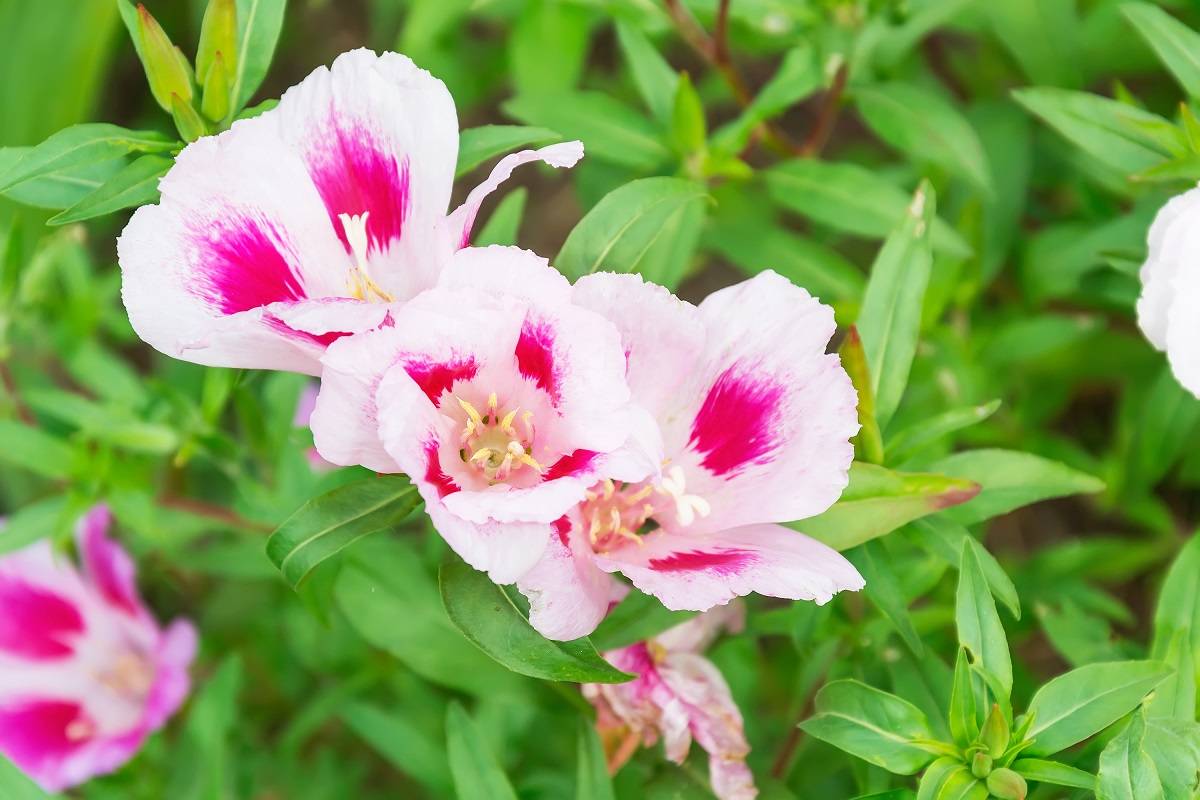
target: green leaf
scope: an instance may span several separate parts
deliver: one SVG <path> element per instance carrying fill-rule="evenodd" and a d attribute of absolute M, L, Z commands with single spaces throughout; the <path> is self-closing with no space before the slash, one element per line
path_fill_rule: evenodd
<path fill-rule="evenodd" d="M 977 188 L 990 194 L 992 181 L 988 164 L 978 136 L 970 124 L 954 106 L 938 95 L 917 85 L 896 82 L 857 87 L 854 92 L 855 104 L 869 127 L 886 142 L 911 157 L 932 162 L 970 181 Z"/>
<path fill-rule="evenodd" d="M 978 486 L 968 481 L 927 473 L 903 473 L 856 461 L 850 468 L 850 483 L 836 504 L 820 515 L 789 525 L 839 550 L 845 550 L 891 532 L 913 520 L 969 500 L 978 490 Z"/>
<path fill-rule="evenodd" d="M 1146 42 L 1151 47 L 1187 94 L 1195 98 L 1200 98 L 1200 35 L 1159 7 L 1146 3 L 1122 4 L 1121 11 Z"/>
<path fill-rule="evenodd" d="M 577 750 L 577 772 L 575 800 L 615 800 L 613 785 L 607 769 L 605 754 L 601 742 L 594 726 L 588 719 L 580 720 Z"/>
<path fill-rule="evenodd" d="M 832 229 L 871 238 L 885 238 L 909 212 L 912 199 L 902 190 L 876 172 L 851 163 L 831 163 L 808 159 L 793 159 L 765 172 L 768 193 L 778 205 L 808 217 Z M 966 258 L 972 253 L 971 248 L 962 237 L 939 218 L 933 220 L 929 238 L 935 250 L 957 258 Z"/>
<path fill-rule="evenodd" d="M 26 181 L 4 192 L 4 196 L 20 204 L 41 208 L 60 210 L 70 207 L 101 186 L 124 168 L 126 160 L 123 156 L 102 161 L 83 164 Z M 32 147 L 0 148 L 0 177 L 31 151 Z"/>
<path fill-rule="evenodd" d="M 519 148 L 543 145 L 561 141 L 562 137 L 558 133 L 545 128 L 514 125 L 486 125 L 463 130 L 460 135 L 456 177 L 460 177 L 473 170 L 486 161 L 498 155 L 506 154 Z"/>
<path fill-rule="evenodd" d="M 707 136 L 704 108 L 701 100 L 687 73 L 682 73 L 678 82 L 673 104 L 670 126 L 670 139 L 677 153 L 684 156 L 700 152 L 704 149 Z"/>
<path fill-rule="evenodd" d="M 670 120 L 680 77 L 644 34 L 636 27 L 626 22 L 618 21 L 616 27 L 618 43 L 631 71 L 635 85 L 642 99 L 655 118 L 665 124 Z"/>
<path fill-rule="evenodd" d="M 1200 723 L 1175 719 L 1153 718 L 1147 713 L 1145 735 L 1143 741 L 1143 748 L 1153 761 L 1162 785 L 1165 800 L 1195 800 L 1197 790 L 1200 789 Z"/>
<path fill-rule="evenodd" d="M 856 327 L 852 326 L 848 331 L 838 351 L 843 366 L 850 378 L 858 397 L 857 413 L 860 429 L 854 440 L 856 458 L 874 464 L 881 464 L 884 456 L 883 443 L 879 425 L 877 421 L 874 392 L 870 371 L 861 338 Z"/>
<path fill-rule="evenodd" d="M 71 447 L 60 439 L 39 429 L 14 420 L 0 420 L 0 439 L 4 444 L 0 449 L 0 463 L 6 463 L 23 468 L 47 478 L 64 480 L 70 477 L 74 467 L 75 455 Z"/>
<path fill-rule="evenodd" d="M 209 800 L 233 796 L 233 785 L 235 777 L 235 752 L 229 740 L 238 721 L 239 701 L 243 678 L 242 664 L 239 655 L 228 656 L 192 701 L 182 733 L 182 742 L 175 750 L 167 796 L 181 800 Z"/>
<path fill-rule="evenodd" d="M 50 800 L 52 796 L 45 792 L 6 758 L 0 754 L 0 796 L 8 800 Z"/>
<path fill-rule="evenodd" d="M 155 155 L 145 155 L 135 160 L 106 182 L 73 205 L 48 220 L 49 225 L 62 225 L 106 215 L 122 209 L 157 202 L 159 197 L 158 182 L 173 164 L 171 159 Z"/>
<path fill-rule="evenodd" d="M 590 637 L 595 647 L 602 652 L 624 647 L 652 637 L 693 617 L 695 612 L 683 611 L 673 611 L 666 609 L 658 599 L 633 589 L 619 604 L 608 613 Z"/>
<path fill-rule="evenodd" d="M 246 106 L 263 81 L 269 68 L 283 23 L 286 0 L 237 0 L 237 61 L 230 90 L 235 114 Z"/>
<path fill-rule="evenodd" d="M 547 0 L 526 0 L 507 36 L 508 74 L 516 93 L 534 96 L 571 90 L 579 81 L 589 49 L 589 36 L 595 17 L 595 13 L 584 5 Z"/>
<path fill-rule="evenodd" d="M 557 268 L 570 277 L 576 278 L 602 270 L 621 272 L 638 272 L 646 254 L 668 227 L 667 222 L 690 202 L 699 202 L 705 195 L 705 186 L 692 181 L 670 177 L 655 177 L 632 181 L 617 188 L 600 200 L 572 230 L 554 262 Z M 655 280 L 655 276 L 647 275 L 648 279 Z"/>
<path fill-rule="evenodd" d="M 528 192 L 527 188 L 521 187 L 504 197 L 497 205 L 485 224 L 474 238 L 473 246 L 480 247 L 491 245 L 516 245 L 520 224 L 524 213 Z"/>
<path fill-rule="evenodd" d="M 487 655 L 514 672 L 545 680 L 579 682 L 620 683 L 633 677 L 614 668 L 597 653 L 587 638 L 566 642 L 556 642 L 545 639 L 533 628 L 504 591 L 482 573 L 461 562 L 443 565 L 440 575 L 441 594 L 448 616 L 464 635 Z"/>
<path fill-rule="evenodd" d="M 267 554 L 289 584 L 296 587 L 323 561 L 368 535 L 393 528 L 416 509 L 421 501 L 415 489 L 405 477 L 397 475 L 377 475 L 339 487 L 306 503 L 276 529 L 267 542 Z"/>
<path fill-rule="evenodd" d="M 1200 664 L 1200 588 L 1200 536 L 1193 535 L 1182 548 L 1168 571 L 1161 588 L 1154 615 L 1151 657 L 1165 661 L 1179 669 L 1185 670 L 1183 674 L 1171 677 L 1160 690 L 1150 708 L 1157 717 L 1161 712 L 1184 719 L 1195 719 L 1197 668 Z M 1190 692 L 1192 700 L 1190 715 L 1186 698 Z"/>
<path fill-rule="evenodd" d="M 1150 716 L 1173 719 L 1189 722 L 1196 720 L 1196 665 L 1189 630 L 1178 630 L 1162 653 L 1152 650 L 1150 655 L 1171 667 L 1174 673 L 1160 685 L 1147 705 L 1147 711 Z M 1155 637 L 1157 642 L 1158 636 L 1157 631 Z"/>
<path fill-rule="evenodd" d="M 918 784 L 916 800 L 938 800 L 945 785 L 952 776 L 966 771 L 965 765 L 960 761 L 947 757 L 937 758 L 925 771 Z"/>
<path fill-rule="evenodd" d="M 997 680 L 1003 693 L 997 700 L 1005 704 L 1010 700 L 1012 688 L 1012 664 L 1006 636 L 972 539 L 963 542 L 961 555 L 959 581 L 957 589 L 955 618 L 959 643 L 971 652 L 974 662 Z"/>
<path fill-rule="evenodd" d="M 337 604 L 353 628 L 368 642 L 392 655 L 427 682 L 482 697 L 519 690 L 520 679 L 490 660 L 479 658 L 478 650 L 463 637 L 447 618 L 437 586 L 410 543 L 390 541 L 387 536 L 364 541 L 346 560 L 338 574 L 334 594 Z"/>
<path fill-rule="evenodd" d="M 83 166 L 111 160 L 132 152 L 162 152 L 172 149 L 178 143 L 154 131 L 134 131 L 106 123 L 86 123 L 66 128 L 52 135 L 29 151 L 0 176 L 0 193 L 8 193 L 14 188 L 34 179 L 66 175 Z"/>
<path fill-rule="evenodd" d="M 1133 421 L 1127 456 L 1124 460 L 1126 472 L 1125 482 L 1135 489 L 1143 489 L 1153 486 L 1165 476 L 1189 447 L 1190 437 L 1200 421 L 1200 400 L 1181 386 L 1168 365 L 1164 364 L 1143 395 L 1135 395 L 1137 406 L 1132 411 Z"/>
<path fill-rule="evenodd" d="M 908 604 L 901 587 L 888 565 L 889 557 L 878 540 L 871 540 L 847 552 L 846 556 L 860 572 L 867 583 L 863 593 L 889 621 L 913 653 L 919 657 L 924 654 L 924 648 L 908 610 Z"/>
<path fill-rule="evenodd" d="M 1029 756 L 1052 755 L 1095 734 L 1127 714 L 1141 703 L 1144 697 L 1171 674 L 1171 668 L 1156 661 L 1126 661 L 1089 664 L 1056 677 L 1041 687 L 1034 695 L 1029 705 L 1027 715 L 1032 717 L 1033 723 L 1026 736 L 1034 742 L 1026 751 Z"/>
<path fill-rule="evenodd" d="M 0 555 L 16 551 L 42 539 L 50 537 L 61 531 L 68 530 L 73 526 L 78 516 L 78 510 L 69 503 L 66 495 L 54 495 L 49 497 L 23 506 L 8 518 L 0 531 Z"/>
<path fill-rule="evenodd" d="M 932 266 L 929 233 L 935 214 L 935 197 L 929 182 L 921 182 L 905 215 L 884 243 L 872 267 L 864 295 L 857 326 L 872 379 L 876 416 L 880 428 L 885 429 L 901 400 L 916 351 L 922 312 L 922 305 Z"/>
<path fill-rule="evenodd" d="M 792 106 L 814 93 L 821 86 L 822 74 L 814 49 L 810 43 L 802 41 L 786 53 L 776 73 L 756 94 L 754 98 L 737 119 L 715 133 L 712 140 L 714 148 L 729 153 L 739 152 L 746 146 L 754 129 L 763 122 L 777 116 Z"/>
<path fill-rule="evenodd" d="M 494 755 L 472 721 L 458 702 L 453 702 L 448 705 L 446 722 L 448 758 L 456 795 L 459 800 L 517 800 L 517 795 Z"/>
<path fill-rule="evenodd" d="M 1103 481 L 1057 462 L 1029 453 L 994 449 L 980 449 L 953 454 L 930 465 L 931 471 L 975 482 L 983 488 L 974 499 L 946 512 L 949 518 L 966 525 L 981 522 L 1027 505 L 1051 498 L 1100 492 L 1104 489 Z"/>
<path fill-rule="evenodd" d="M 1098 800 L 1163 800 L 1163 790 L 1155 764 L 1143 747 L 1146 726 L 1144 713 L 1140 710 L 1132 715 L 1126 728 L 1106 746 L 1100 756 L 1096 793 Z"/>
<path fill-rule="evenodd" d="M 973 675 L 970 668 L 969 659 L 966 648 L 960 646 L 953 676 L 949 714 L 949 723 L 952 736 L 962 748 L 974 741 L 980 729 Z"/>
<path fill-rule="evenodd" d="M 889 436 L 886 446 L 886 452 L 889 462 L 902 462 L 925 446 L 937 442 L 950 434 L 982 422 L 992 416 L 1002 403 L 998 399 L 981 405 L 960 407 L 917 421 Z"/>
<path fill-rule="evenodd" d="M 503 107 L 508 114 L 525 124 L 545 126 L 561 132 L 565 137 L 582 139 L 590 158 L 644 172 L 652 171 L 669 160 L 670 154 L 658 125 L 604 92 L 576 92 L 518 96 L 506 102 Z"/>
<path fill-rule="evenodd" d="M 922 769 L 933 759 L 932 755 L 914 744 L 915 740 L 931 739 L 932 734 L 924 714 L 916 707 L 904 700 L 855 680 L 838 680 L 825 685 L 817 694 L 814 702 L 816 714 L 799 724 L 806 733 L 873 764 L 896 774 L 911 775 Z"/>
<path fill-rule="evenodd" d="M 1170 157 L 1183 155 L 1188 151 L 1183 136 L 1171 122 L 1151 113 L 1118 101 L 1082 92 L 1076 92 L 1045 87 L 1014 90 L 1014 98 L 1028 110 L 1040 118 L 1085 152 L 1102 162 L 1130 174 L 1143 171 L 1162 163 Z"/>
<path fill-rule="evenodd" d="M 389 711 L 364 702 L 351 701 L 340 710 L 340 719 L 387 761 L 394 769 L 411 776 L 436 795 L 445 795 L 450 791 L 452 779 L 446 766 L 447 756 L 440 744 L 435 744 L 398 709 Z"/>
<path fill-rule="evenodd" d="M 975 540 L 964 526 L 941 515 L 915 521 L 906 531 L 922 547 L 956 569 L 960 564 L 963 545 L 967 541 L 972 542 L 993 597 L 1002 603 L 1017 620 L 1021 618 L 1020 600 L 1015 585 L 994 556 Z"/>
<path fill-rule="evenodd" d="M 1001 3 L 987 3 L 979 7 L 990 19 L 995 34 L 1016 60 L 1033 83 L 1073 87 L 1082 83 L 1080 71 L 1081 57 L 1080 32 L 1082 28 L 1076 9 L 1076 0 L 1007 0 Z"/>
<path fill-rule="evenodd" d="M 1058 762 L 1032 758 L 1023 758 L 1015 761 L 1011 768 L 1030 781 L 1095 791 L 1096 779 L 1092 774 L 1077 768 Z"/>

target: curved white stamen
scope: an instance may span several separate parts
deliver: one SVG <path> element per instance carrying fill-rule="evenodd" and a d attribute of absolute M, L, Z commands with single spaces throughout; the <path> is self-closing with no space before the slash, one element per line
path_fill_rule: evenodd
<path fill-rule="evenodd" d="M 365 274 L 367 273 L 367 254 L 369 242 L 367 231 L 367 223 L 370 211 L 365 211 L 360 215 L 339 214 L 345 236 L 356 262 L 356 266 Z"/>

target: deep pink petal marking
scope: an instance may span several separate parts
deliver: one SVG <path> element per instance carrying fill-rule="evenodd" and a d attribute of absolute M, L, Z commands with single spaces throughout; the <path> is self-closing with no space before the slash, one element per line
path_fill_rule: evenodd
<path fill-rule="evenodd" d="M 402 357 L 401 362 L 404 370 L 418 385 L 435 406 L 444 393 L 452 388 L 456 381 L 470 379 L 477 373 L 478 365 L 473 357 L 459 358 L 444 362 L 431 361 L 418 356 L 408 358 Z"/>
<path fill-rule="evenodd" d="M 140 603 L 136 593 L 133 563 L 128 556 L 107 534 L 111 519 L 110 511 L 103 504 L 92 509 L 82 520 L 82 550 L 89 576 L 100 592 L 112 605 L 133 616 L 139 615 Z"/>
<path fill-rule="evenodd" d="M 268 305 L 274 302 L 306 299 L 306 293 L 299 278 L 281 248 L 286 240 L 275 226 L 267 221 L 247 216 L 237 216 L 214 222 L 193 231 L 193 242 L 200 262 L 193 278 L 191 290 L 211 303 L 223 314 L 233 314 Z"/>
<path fill-rule="evenodd" d="M 565 548 L 570 549 L 570 535 L 572 524 L 567 514 L 555 520 L 552 524 L 555 532 L 559 540 Z"/>
<path fill-rule="evenodd" d="M 74 750 L 87 743 L 87 737 L 77 735 L 74 739 L 67 733 L 73 722 L 83 723 L 79 726 L 83 731 L 91 727 L 79 704 L 66 701 L 42 699 L 32 699 L 0 709 L 0 752 L 24 770 L 33 774 L 41 773 L 66 757 Z"/>
<path fill-rule="evenodd" d="M 440 464 L 438 441 L 430 439 L 425 443 L 425 451 L 427 462 L 426 472 L 423 479 L 436 487 L 439 497 L 444 497 L 450 494 L 460 491 L 460 487 L 445 473 Z"/>
<path fill-rule="evenodd" d="M 25 659 L 46 660 L 68 657 L 74 652 L 71 640 L 85 631 L 84 618 L 73 604 L 57 594 L 24 582 L 13 576 L 0 577 L 0 651 Z"/>
<path fill-rule="evenodd" d="M 565 477 L 575 476 L 589 469 L 599 454 L 590 450 L 576 450 L 561 458 L 548 468 L 543 477 L 544 481 Z"/>
<path fill-rule="evenodd" d="M 773 432 L 784 391 L 783 386 L 767 377 L 755 377 L 735 364 L 724 371 L 713 384 L 693 422 L 689 444 L 697 452 L 703 454 L 702 465 L 716 475 L 726 475 L 750 463 L 763 463 L 769 460 L 777 445 Z"/>
<path fill-rule="evenodd" d="M 368 127 L 354 121 L 340 119 L 335 109 L 330 109 L 328 121 L 320 135 L 316 137 L 308 154 L 309 172 L 323 201 L 336 233 L 348 253 L 352 251 L 339 214 L 358 215 L 369 211 L 367 226 L 368 252 L 383 252 L 393 240 L 400 239 L 410 205 L 410 177 L 407 157 L 398 162 L 396 154 L 389 152 Z"/>
<path fill-rule="evenodd" d="M 315 334 L 298 330 L 290 326 L 279 317 L 266 312 L 261 319 L 264 323 L 278 332 L 293 338 L 303 340 L 322 348 L 326 348 L 341 337 L 351 335 L 349 332 L 332 331 L 321 334 Z"/>
<path fill-rule="evenodd" d="M 540 322 L 527 318 L 524 323 L 515 350 L 518 367 L 522 375 L 534 381 L 538 387 L 547 392 L 556 404 L 560 400 L 559 389 L 559 378 L 554 357 L 554 332 L 548 323 Z"/>
<path fill-rule="evenodd" d="M 662 558 L 649 560 L 650 569 L 664 572 L 695 571 L 709 571 L 719 575 L 732 575 L 741 572 L 743 568 L 756 562 L 759 557 L 754 552 L 733 548 L 727 548 L 710 551 L 679 551 Z"/>

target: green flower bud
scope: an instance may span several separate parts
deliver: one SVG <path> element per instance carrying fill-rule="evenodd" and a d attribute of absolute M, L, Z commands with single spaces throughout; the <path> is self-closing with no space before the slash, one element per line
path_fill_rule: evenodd
<path fill-rule="evenodd" d="M 198 81 L 207 88 L 212 78 L 210 74 L 219 54 L 223 60 L 224 78 L 227 88 L 237 63 L 237 23 L 236 0 L 209 0 L 203 19 L 199 43 L 196 56 L 196 73 Z"/>
<path fill-rule="evenodd" d="M 193 92 L 191 70 L 187 60 L 182 53 L 172 42 L 159 24 L 142 4 L 137 6 L 137 24 L 141 47 L 139 51 L 152 93 L 159 105 L 166 111 L 172 111 L 172 95 L 177 95 L 186 103 L 191 103 Z"/>
<path fill-rule="evenodd" d="M 987 777 L 986 783 L 989 793 L 999 800 L 1025 800 L 1028 792 L 1028 787 L 1026 781 L 1019 773 L 1007 768 L 999 768 L 992 771 Z"/>
<path fill-rule="evenodd" d="M 187 142 L 191 142 L 209 133 L 208 126 L 189 102 L 184 101 L 178 94 L 172 94 L 171 99 L 171 113 L 177 129 L 181 137 Z"/>
<path fill-rule="evenodd" d="M 992 758 L 999 758 L 1007 749 L 1010 737 L 1009 726 L 998 704 L 994 703 L 985 722 L 980 734 L 980 741 Z"/>
<path fill-rule="evenodd" d="M 978 778 L 983 779 L 987 777 L 992 772 L 993 760 L 986 752 L 975 752 L 971 762 L 971 770 L 973 775 Z"/>
<path fill-rule="evenodd" d="M 229 75 L 222 51 L 217 51 L 203 84 L 203 96 L 201 110 L 207 119 L 217 122 L 225 118 L 230 109 L 230 92 Z"/>

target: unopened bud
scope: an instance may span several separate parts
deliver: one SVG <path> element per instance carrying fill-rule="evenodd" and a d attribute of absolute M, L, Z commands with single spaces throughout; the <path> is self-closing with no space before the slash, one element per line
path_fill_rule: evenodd
<path fill-rule="evenodd" d="M 210 80 L 210 74 L 219 54 L 223 60 L 227 76 L 236 69 L 237 59 L 237 23 L 236 0 L 209 0 L 203 19 L 196 57 L 196 74 L 198 82 L 206 87 Z"/>
<path fill-rule="evenodd" d="M 176 128 L 185 142 L 192 142 L 209 133 L 208 128 L 204 121 L 190 103 L 185 101 L 177 94 L 173 94 L 171 98 L 171 112 Z"/>
<path fill-rule="evenodd" d="M 203 92 L 201 110 L 207 119 L 217 122 L 225 118 L 230 108 L 230 90 L 229 75 L 222 52 L 218 51 L 215 55 L 203 84 Z"/>
<path fill-rule="evenodd" d="M 1026 781 L 1019 773 L 1007 768 L 999 768 L 992 771 L 987 777 L 986 783 L 988 791 L 991 795 L 999 800 L 1025 800 L 1028 792 L 1028 787 Z"/>
<path fill-rule="evenodd" d="M 985 722 L 980 734 L 980 740 L 988 753 L 993 758 L 998 758 L 1003 755 L 1008 746 L 1010 735 L 1009 726 L 998 704 L 993 703 L 992 707 Z"/>
<path fill-rule="evenodd" d="M 971 762 L 971 772 L 977 778 L 982 779 L 987 778 L 992 771 L 993 759 L 986 752 L 976 752 Z"/>
<path fill-rule="evenodd" d="M 159 105 L 166 111 L 172 111 L 172 95 L 177 95 L 186 103 L 190 103 L 193 97 L 192 78 L 189 64 L 183 54 L 171 41 L 164 30 L 144 6 L 139 4 L 137 8 L 138 18 L 138 33 L 141 45 L 140 54 L 152 93 Z"/>

